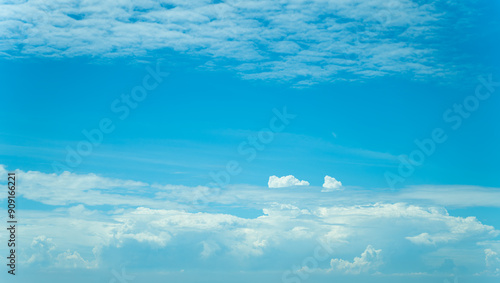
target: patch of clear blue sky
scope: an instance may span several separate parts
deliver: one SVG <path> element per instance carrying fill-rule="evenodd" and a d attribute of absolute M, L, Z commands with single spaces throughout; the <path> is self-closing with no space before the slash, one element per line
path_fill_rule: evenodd
<path fill-rule="evenodd" d="M 231 159 L 240 161 L 245 172 L 233 179 L 233 183 L 265 184 L 269 175 L 293 174 L 316 185 L 320 185 L 325 174 L 335 175 L 347 185 L 369 187 L 385 187 L 384 171 L 396 167 L 398 162 L 343 152 L 343 148 L 333 149 L 325 144 L 397 155 L 410 153 L 415 147 L 413 140 L 428 138 L 435 127 L 443 128 L 449 136 L 406 183 L 411 184 L 431 183 L 436 184 L 471 184 L 495 187 L 499 183 L 492 173 L 498 171 L 498 124 L 490 120 L 498 110 L 498 92 L 485 102 L 454 132 L 442 117 L 444 111 L 474 92 L 476 78 L 471 78 L 462 84 L 443 85 L 438 81 L 409 81 L 405 78 L 385 77 L 364 82 L 327 84 L 304 89 L 292 89 L 283 84 L 273 82 L 267 83 L 242 80 L 227 72 L 196 71 L 164 65 L 171 75 L 141 103 L 123 122 L 110 109 L 111 102 L 140 83 L 145 73 L 144 64 L 129 64 L 123 61 L 101 64 L 88 64 L 87 60 L 72 59 L 63 61 L 39 60 L 20 62 L 2 62 L 2 89 L 4 104 L 10 106 L 2 111 L 2 119 L 9 122 L 2 131 L 2 159 L 12 167 L 50 172 L 52 160 L 64 160 L 66 145 L 74 147 L 83 137 L 81 130 L 96 128 L 101 118 L 108 117 L 115 121 L 116 129 L 113 133 L 106 135 L 102 144 L 76 168 L 75 172 L 98 172 L 108 175 L 162 183 L 203 184 L 210 171 L 219 170 Z M 274 108 L 284 107 L 297 116 L 285 130 L 289 135 L 278 135 L 250 164 L 237 152 L 237 147 L 248 135 L 268 126 Z"/>
<path fill-rule="evenodd" d="M 222 169 L 226 162 L 233 159 L 241 162 L 244 172 L 232 179 L 232 183 L 265 184 L 269 175 L 293 174 L 319 186 L 325 174 L 334 175 L 347 185 L 367 187 L 385 187 L 384 171 L 396 167 L 398 162 L 349 153 L 342 153 L 342 149 L 333 149 L 325 144 L 397 155 L 410 153 L 415 147 L 412 140 L 427 138 L 435 127 L 444 128 L 449 137 L 404 184 L 472 184 L 486 186 L 499 186 L 494 173 L 498 171 L 498 124 L 490 120 L 498 110 L 498 92 L 481 104 L 478 110 L 455 132 L 442 119 L 443 112 L 472 93 L 477 82 L 475 75 L 463 81 L 443 82 L 438 78 L 427 78 L 422 81 L 410 81 L 406 74 L 348 83 L 325 83 L 305 89 L 291 89 L 287 83 L 249 81 L 240 79 L 231 72 L 193 70 L 201 60 L 171 55 L 166 69 L 172 74 L 124 121 L 118 121 L 110 109 L 111 102 L 141 82 L 145 72 L 143 63 L 130 63 L 129 58 L 96 63 L 89 59 L 28 59 L 0 62 L 2 101 L 6 106 L 0 114 L 1 119 L 8 122 L 2 126 L 2 161 L 12 167 L 50 172 L 52 160 L 64 160 L 66 145 L 74 146 L 83 138 L 81 130 L 96 128 L 101 117 L 109 117 L 116 121 L 116 131 L 105 136 L 103 144 L 84 160 L 75 172 L 99 172 L 106 175 L 162 183 L 203 184 L 209 181 L 208 172 Z M 475 19 L 477 26 L 466 33 L 472 35 L 469 40 L 459 40 L 452 53 L 466 54 L 461 62 L 483 67 L 475 70 L 479 75 L 498 72 L 498 23 L 493 16 L 498 10 L 498 3 L 491 3 Z M 298 116 L 284 131 L 295 136 L 279 136 L 249 164 L 236 151 L 237 145 L 246 139 L 246 134 L 234 135 L 242 130 L 255 132 L 268 125 L 273 109 L 284 107 Z M 155 58 L 162 58 L 164 50 L 150 55 Z M 449 38 L 461 37 L 459 31 Z"/>

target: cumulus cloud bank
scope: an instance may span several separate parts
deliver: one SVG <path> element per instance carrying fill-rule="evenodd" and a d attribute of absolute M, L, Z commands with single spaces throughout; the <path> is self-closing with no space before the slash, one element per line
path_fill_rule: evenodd
<path fill-rule="evenodd" d="M 347 274 L 376 273 L 383 262 L 385 268 L 395 264 L 410 251 L 416 252 L 415 258 L 447 259 L 454 253 L 465 255 L 454 259 L 460 265 L 477 266 L 476 262 L 483 262 L 483 266 L 475 267 L 474 271 L 498 274 L 500 250 L 495 242 L 500 233 L 493 226 L 485 225 L 475 217 L 458 217 L 450 215 L 446 209 L 425 204 L 389 203 L 371 199 L 350 204 L 317 201 L 321 193 L 316 191 L 314 203 L 304 202 L 306 190 L 271 190 L 263 188 L 252 196 L 252 189 L 246 190 L 240 198 L 223 198 L 229 206 L 252 207 L 260 209 L 260 214 L 252 217 L 239 215 L 230 209 L 226 211 L 189 211 L 175 203 L 189 194 L 209 188 L 166 185 L 152 185 L 131 180 L 113 179 L 93 174 L 46 174 L 41 172 L 16 170 L 23 181 L 19 196 L 48 205 L 44 210 L 25 210 L 22 215 L 26 228 L 19 236 L 21 241 L 33 244 L 22 248 L 20 260 L 27 268 L 38 267 L 98 269 L 122 256 L 134 255 L 139 250 L 156 255 L 147 265 L 157 267 L 163 261 L 175 262 L 176 257 L 181 256 L 198 266 L 212 268 L 206 264 L 217 262 L 221 266 L 230 262 L 236 266 L 244 258 L 246 263 L 258 264 L 264 256 L 275 262 L 287 261 L 289 265 L 300 264 L 300 260 L 314 252 L 316 243 L 329 243 L 335 252 L 325 259 L 318 271 Z M 272 176 L 276 186 L 309 184 L 292 176 L 278 177 Z M 54 191 L 65 198 L 49 194 L 51 184 Z M 308 247 L 304 250 L 296 249 L 297 246 Z M 0 171 L 5 171 L 5 167 L 0 165 Z M 143 193 L 151 190 L 149 197 Z M 291 256 L 283 259 L 283 253 Z"/>
<path fill-rule="evenodd" d="M 105 213 L 90 210 L 81 205 L 49 211 L 24 214 L 25 222 L 30 228 L 21 236 L 27 241 L 40 242 L 40 240 L 50 241 L 43 245 L 48 249 L 39 250 L 39 244 L 33 245 L 27 252 L 27 262 L 35 264 L 45 258 L 56 258 L 65 259 L 56 265 L 66 266 L 76 260 L 82 265 L 89 267 L 95 267 L 101 256 L 107 256 L 96 251 L 105 249 L 119 251 L 131 244 L 161 254 L 170 254 L 162 250 L 174 252 L 174 247 L 187 247 L 182 253 L 184 257 L 217 260 L 246 258 L 246 260 L 258 260 L 261 255 L 271 256 L 273 250 L 295 253 L 292 243 L 303 245 L 325 241 L 336 251 L 347 250 L 352 261 L 332 256 L 324 263 L 330 262 L 330 271 L 351 274 L 356 274 L 375 271 L 382 263 L 381 250 L 391 249 L 395 243 L 403 248 L 413 244 L 403 236 L 417 232 L 429 231 L 430 235 L 444 235 L 455 242 L 464 243 L 470 240 L 477 241 L 495 238 L 498 233 L 493 227 L 483 224 L 473 217 L 467 218 L 449 216 L 447 211 L 404 204 L 380 204 L 360 206 L 324 207 L 308 209 L 288 204 L 269 204 L 263 209 L 264 215 L 256 218 L 245 218 L 223 213 L 194 213 L 178 210 L 138 207 L 134 209 L 116 210 Z M 496 264 L 495 254 L 488 252 L 487 257 L 489 263 Z M 67 230 L 68 218 L 71 219 L 73 229 Z M 484 254 L 479 252 L 479 257 L 470 260 L 483 260 Z M 443 242 L 436 242 L 436 251 L 440 244 L 447 244 Z M 349 250 L 358 249 L 357 256 Z M 359 255 L 359 248 L 365 248 L 364 252 Z M 386 261 L 392 261 L 389 254 Z M 46 236 L 38 240 L 38 235 Z M 305 256 L 298 253 L 298 258 Z"/>
<path fill-rule="evenodd" d="M 268 186 L 270 188 L 278 188 L 296 186 L 308 186 L 309 182 L 302 180 L 300 180 L 291 175 L 280 177 L 274 175 L 269 177 Z"/>

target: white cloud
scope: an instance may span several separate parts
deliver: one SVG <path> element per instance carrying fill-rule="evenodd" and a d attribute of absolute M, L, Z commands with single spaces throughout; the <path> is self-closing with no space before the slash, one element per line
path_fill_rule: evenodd
<path fill-rule="evenodd" d="M 91 268 L 96 266 L 96 262 L 89 262 L 82 258 L 82 256 L 77 252 L 76 251 L 72 252 L 69 250 L 66 251 L 57 255 L 54 266 L 56 267 L 63 268 Z"/>
<path fill-rule="evenodd" d="M 274 175 L 269 177 L 268 186 L 270 188 L 278 188 L 296 186 L 308 186 L 309 182 L 302 180 L 300 180 L 291 175 L 280 177 Z"/>
<path fill-rule="evenodd" d="M 31 245 L 27 250 L 30 255 L 29 259 L 25 263 L 29 265 L 36 265 L 45 267 L 50 266 L 61 268 L 84 268 L 88 269 L 97 267 L 97 261 L 94 253 L 94 260 L 90 261 L 84 260 L 79 253 L 75 251 L 71 252 L 69 249 L 60 253 L 57 253 L 57 247 L 51 238 L 47 238 L 44 234 L 33 238 Z"/>
<path fill-rule="evenodd" d="M 500 202 L 496 200 L 500 199 L 500 188 L 474 186 L 458 185 L 427 185 L 425 186 L 412 186 L 407 189 L 402 190 L 399 195 L 399 199 L 405 200 L 430 201 L 438 205 L 442 205 L 448 207 L 471 207 L 475 206 L 496 207 L 500 207 Z"/>
<path fill-rule="evenodd" d="M 489 234 L 493 236 L 497 236 L 500 233 L 491 226 L 483 225 L 474 217 L 468 217 L 464 218 L 458 217 L 445 217 L 441 220 L 446 220 L 444 223 L 448 229 L 439 231 L 432 235 L 426 232 L 412 237 L 405 237 L 414 244 L 429 245 L 435 245 L 441 243 L 446 243 L 454 241 L 459 241 L 465 238 L 485 234 Z"/>
<path fill-rule="evenodd" d="M 80 174 L 65 172 L 58 174 L 53 173 L 49 174 L 37 171 L 28 171 L 16 170 L 17 174 L 21 175 L 23 179 L 18 182 L 23 189 L 19 191 L 19 194 L 28 199 L 33 200 L 50 205 L 67 205 L 72 204 L 101 205 L 109 204 L 114 205 L 128 205 L 135 206 L 139 204 L 154 206 L 163 206 L 167 204 L 173 207 L 179 207 L 178 204 L 164 200 L 160 201 L 153 198 L 153 193 L 158 190 L 150 190 L 150 184 L 131 180 L 126 180 L 103 177 L 95 174 Z"/>
<path fill-rule="evenodd" d="M 490 249 L 486 249 L 484 250 L 485 254 L 485 262 L 487 267 L 499 266 L 500 268 L 500 258 L 496 252 Z"/>
<path fill-rule="evenodd" d="M 31 255 L 27 262 L 28 264 L 37 263 L 47 263 L 51 257 L 50 253 L 55 249 L 55 245 L 53 244 L 52 239 L 48 238 L 43 235 L 33 237 L 30 248 L 31 248 Z"/>
<path fill-rule="evenodd" d="M 381 254 L 382 250 L 373 248 L 371 245 L 368 245 L 365 250 L 360 257 L 355 257 L 353 261 L 351 262 L 341 259 L 332 259 L 330 262 L 331 270 L 335 270 L 343 272 L 347 274 L 358 274 L 376 270 L 383 263 L 382 261 Z"/>
<path fill-rule="evenodd" d="M 320 192 L 311 190 L 272 190 L 260 187 L 237 186 L 216 205 L 207 207 L 204 212 L 195 212 L 182 206 L 169 205 L 178 201 L 188 201 L 188 193 L 205 192 L 210 188 L 167 185 L 151 185 L 129 180 L 112 179 L 92 174 L 47 174 L 31 171 L 25 172 L 18 170 L 23 188 L 21 192 L 35 201 L 47 202 L 47 198 L 54 198 L 48 204 L 54 206 L 52 210 L 23 210 L 24 227 L 19 240 L 27 243 L 42 234 L 28 250 L 20 250 L 20 262 L 31 262 L 31 266 L 41 266 L 44 261 L 61 268 L 94 268 L 107 263 L 105 259 L 114 257 L 109 254 L 130 252 L 131 247 L 143 250 L 175 252 L 171 248 L 187 251 L 181 256 L 201 264 L 216 261 L 233 262 L 237 265 L 236 259 L 242 259 L 246 262 L 258 261 L 261 256 L 271 257 L 289 253 L 288 264 L 300 264 L 302 259 L 314 251 L 314 243 L 329 243 L 338 256 L 331 256 L 325 260 L 323 268 L 334 257 L 332 269 L 344 273 L 372 272 L 381 263 L 379 250 L 387 251 L 396 245 L 402 249 L 384 254 L 384 264 L 390 264 L 394 259 L 393 255 L 403 256 L 409 250 L 415 253 L 414 244 L 428 246 L 418 252 L 418 256 L 426 256 L 437 261 L 463 254 L 463 247 L 468 247 L 475 252 L 460 262 L 484 262 L 484 248 L 476 244 L 493 240 L 500 234 L 495 228 L 484 224 L 474 217 L 455 217 L 442 207 L 420 204 L 392 203 L 386 195 L 366 196 L 362 198 L 349 191 L 339 191 L 339 198 L 322 200 Z M 87 208 L 97 203 L 91 199 L 98 191 L 102 196 L 98 203 L 110 204 L 113 208 L 97 206 Z M 262 213 L 249 217 L 240 215 L 246 208 L 261 209 Z M 492 252 L 488 257 L 490 274 L 496 269 L 494 256 Z M 429 251 L 438 250 L 445 247 L 449 250 L 431 255 Z M 358 252 L 364 249 L 370 244 L 378 249 L 368 248 L 360 256 Z M 498 255 L 498 247 L 486 246 Z M 37 188 L 41 189 L 46 195 L 33 191 Z M 52 183 L 54 192 L 48 189 Z M 419 271 L 433 271 L 426 268 Z M 102 255 L 96 252 L 103 249 Z"/>
<path fill-rule="evenodd" d="M 200 254 L 201 257 L 205 259 L 209 258 L 212 255 L 219 250 L 220 250 L 220 246 L 216 243 L 213 241 L 202 241 L 203 250 L 202 251 Z"/>
<path fill-rule="evenodd" d="M 500 258 L 499 253 L 493 250 L 493 249 L 487 248 L 489 249 L 484 249 L 485 261 L 485 265 L 486 269 L 481 272 L 476 273 L 475 275 L 479 275 L 496 276 L 494 277 L 500 276 Z"/>
<path fill-rule="evenodd" d="M 4 36 L 0 48 L 0 56 L 11 58 L 28 57 L 68 57 L 89 56 L 111 58 L 130 56 L 140 57 L 158 50 L 172 50 L 179 53 L 205 56 L 221 68 L 233 69 L 246 79 L 260 79 L 295 80 L 298 87 L 323 81 L 346 80 L 375 77 L 409 72 L 415 78 L 424 77 L 453 75 L 459 68 L 448 70 L 441 59 L 447 54 L 439 53 L 444 48 L 436 43 L 451 16 L 441 1 L 420 4 L 410 0 L 384 1 L 380 0 L 312 1 L 287 1 L 233 0 L 220 3 L 209 1 L 166 1 L 162 2 L 142 1 L 61 1 L 48 3 L 41 1 L 27 1 L 0 5 L 0 33 Z"/>
<path fill-rule="evenodd" d="M 445 243 L 449 241 L 455 239 L 450 235 L 430 235 L 427 233 L 422 233 L 418 235 L 411 237 L 406 237 L 408 240 L 415 244 L 428 245 L 435 245 L 441 243 Z"/>
<path fill-rule="evenodd" d="M 58 209 L 53 212 L 27 212 L 22 216 L 26 225 L 21 240 L 38 235 L 48 235 L 42 239 L 37 240 L 33 247 L 44 247 L 38 251 L 33 250 L 32 262 L 45 262 L 49 259 L 60 259 L 53 264 L 66 268 L 82 267 L 91 268 L 98 262 L 98 256 L 94 251 L 96 247 L 109 247 L 106 249 L 122 249 L 139 244 L 142 249 L 160 250 L 189 245 L 192 252 L 193 243 L 200 243 L 192 253 L 184 253 L 182 257 L 197 259 L 212 259 L 245 258 L 245 262 L 263 255 L 270 256 L 276 251 L 291 253 L 296 252 L 294 245 L 309 245 L 316 242 L 327 242 L 337 252 L 352 256 L 353 260 L 332 259 L 331 269 L 346 273 L 354 274 L 373 271 L 381 262 L 380 249 L 386 250 L 396 244 L 402 248 L 408 242 L 405 237 L 417 231 L 421 238 L 435 245 L 481 241 L 495 238 L 498 233 L 490 226 L 481 223 L 473 217 L 465 218 L 449 216 L 445 210 L 400 204 L 380 204 L 360 206 L 330 207 L 321 207 L 312 210 L 289 204 L 276 203 L 266 207 L 263 216 L 248 219 L 229 214 L 217 213 L 191 213 L 179 210 L 153 209 L 142 207 L 101 213 L 89 210 L 82 206 Z M 365 253 L 355 257 L 353 250 L 366 247 Z M 442 241 L 431 235 L 439 235 L 447 240 Z M 69 222 L 73 229 L 66 229 Z M 368 243 L 378 248 L 367 247 Z M 306 254 L 298 254 L 299 259 Z"/>
<path fill-rule="evenodd" d="M 340 190 L 342 187 L 342 183 L 334 178 L 327 175 L 327 176 L 324 177 L 324 181 L 323 188 L 322 192 L 329 192 L 337 190 Z"/>

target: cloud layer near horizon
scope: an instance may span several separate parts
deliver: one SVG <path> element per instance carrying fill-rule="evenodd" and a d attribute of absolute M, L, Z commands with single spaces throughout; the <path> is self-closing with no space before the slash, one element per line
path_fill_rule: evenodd
<path fill-rule="evenodd" d="M 241 262 L 257 264 L 263 255 L 278 264 L 271 267 L 285 270 L 293 264 L 303 271 L 325 274 L 370 274 L 377 273 L 392 274 L 400 267 L 392 267 L 411 251 L 421 260 L 411 272 L 448 274 L 464 266 L 479 273 L 495 275 L 500 251 L 498 240 L 499 231 L 492 226 L 483 224 L 475 216 L 459 217 L 450 215 L 446 209 L 437 205 L 409 204 L 399 201 L 388 201 L 386 196 L 359 199 L 353 204 L 339 204 L 327 199 L 325 203 L 319 202 L 316 194 L 311 203 L 300 190 L 284 189 L 263 198 L 262 192 L 251 188 L 243 189 L 242 196 L 221 194 L 216 203 L 229 205 L 230 210 L 198 212 L 182 204 L 187 195 L 211 188 L 170 185 L 152 185 L 131 180 L 112 179 L 92 174 L 64 173 L 60 175 L 17 170 L 21 197 L 49 205 L 41 210 L 23 209 L 24 232 L 20 235 L 23 242 L 32 244 L 22 248 L 21 262 L 30 268 L 96 269 L 112 265 L 117 255 L 129 257 L 141 252 L 155 255 L 148 266 L 158 267 L 160 262 L 181 258 L 194 262 L 200 267 L 210 269 L 211 264 L 242 269 Z M 314 253 L 316 248 L 325 244 L 333 249 L 318 265 L 318 269 L 311 271 L 307 265 L 300 265 L 307 256 Z M 235 206 L 244 209 L 260 209 L 260 216 L 244 217 L 234 211 Z M 440 266 L 449 258 L 454 259 L 451 269 L 442 270 Z M 0 175 L 6 175 L 6 168 L 0 165 Z M 283 252 L 289 255 L 285 261 L 282 256 Z M 175 252 L 181 248 L 182 257 Z M 173 264 L 169 269 L 183 266 Z M 290 196 L 294 191 L 300 194 Z M 66 226 L 71 222 L 71 230 Z"/>

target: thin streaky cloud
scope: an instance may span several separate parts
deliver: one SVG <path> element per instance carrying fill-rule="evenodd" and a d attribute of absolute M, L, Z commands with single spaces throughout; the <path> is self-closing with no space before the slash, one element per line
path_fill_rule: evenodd
<path fill-rule="evenodd" d="M 295 80 L 297 86 L 307 86 L 325 81 L 350 80 L 408 73 L 416 78 L 447 77 L 455 75 L 459 69 L 453 64 L 442 64 L 446 55 L 439 51 L 445 43 L 436 44 L 444 35 L 444 30 L 454 16 L 446 6 L 464 9 L 466 3 L 460 6 L 444 1 L 435 1 L 423 4 L 408 0 L 388 1 L 373 0 L 286 2 L 232 0 L 225 2 L 191 1 L 187 2 L 175 1 L 158 2 L 146 1 L 92 1 L 88 2 L 56 1 L 49 4 L 39 1 L 15 2 L 2 5 L 0 15 L 0 32 L 4 35 L 0 47 L 1 54 L 7 58 L 45 57 L 66 58 L 85 56 L 106 58 L 129 57 L 146 57 L 150 52 L 168 49 L 179 53 L 207 57 L 209 65 L 232 69 L 246 79 L 278 80 L 282 81 Z"/>

